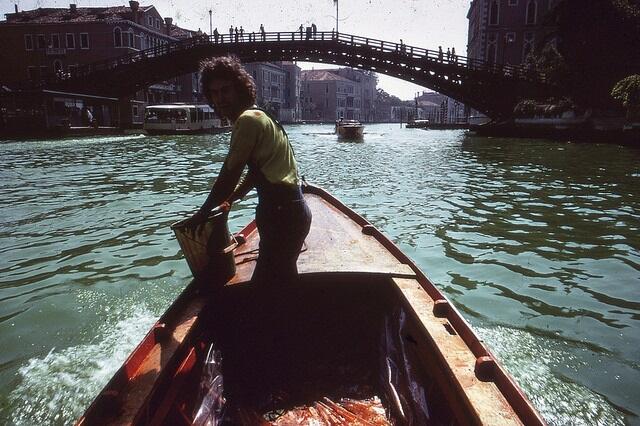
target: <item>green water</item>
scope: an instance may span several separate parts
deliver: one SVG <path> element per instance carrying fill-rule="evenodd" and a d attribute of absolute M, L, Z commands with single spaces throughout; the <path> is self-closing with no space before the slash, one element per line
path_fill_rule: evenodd
<path fill-rule="evenodd" d="M 367 125 L 364 143 L 341 143 L 331 134 L 332 126 L 288 126 L 304 176 L 311 182 L 323 186 L 390 236 L 455 304 L 508 369 L 550 424 L 639 424 L 640 405 L 640 150 L 616 145 L 579 144 L 531 140 L 477 138 L 460 131 L 427 131 L 390 125 Z M 227 151 L 229 134 L 213 136 L 151 137 L 137 136 L 0 143 L 0 390 L 0 424 L 72 424 L 147 330 L 191 279 L 168 225 L 200 205 Z M 253 217 L 254 194 L 231 212 L 231 227 L 236 231 Z"/>

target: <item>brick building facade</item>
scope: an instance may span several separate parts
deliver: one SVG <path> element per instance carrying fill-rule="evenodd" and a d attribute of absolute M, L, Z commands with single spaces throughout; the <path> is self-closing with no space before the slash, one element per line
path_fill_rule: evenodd
<path fill-rule="evenodd" d="M 544 16 L 550 9 L 554 7 L 558 0 L 472 0 L 467 16 L 469 21 L 468 34 L 467 56 L 471 58 L 485 60 L 492 63 L 502 63 L 514 65 L 522 64 L 542 35 L 549 30 L 545 26 Z"/>
<path fill-rule="evenodd" d="M 375 102 L 377 79 L 374 73 L 347 68 L 325 70 L 310 70 L 302 71 L 302 81 L 300 99 L 303 119 L 308 120 L 330 122 L 341 118 L 372 122 L 375 118 Z"/>
<path fill-rule="evenodd" d="M 194 36 L 196 32 L 184 29 L 174 25 L 171 18 L 163 18 L 154 6 L 140 6 L 137 1 L 130 1 L 128 6 L 81 8 L 72 3 L 69 8 L 42 8 L 26 11 L 5 14 L 6 20 L 0 23 L 0 51 L 10 56 L 0 62 L 0 82 L 8 85 L 27 80 L 38 80 L 47 74 L 60 73 L 71 73 L 81 65 L 125 55 L 134 52 Z M 192 102 L 202 100 L 196 74 L 187 74 L 152 86 L 135 94 L 131 109 L 133 122 L 142 122 L 144 107 L 147 103 Z"/>

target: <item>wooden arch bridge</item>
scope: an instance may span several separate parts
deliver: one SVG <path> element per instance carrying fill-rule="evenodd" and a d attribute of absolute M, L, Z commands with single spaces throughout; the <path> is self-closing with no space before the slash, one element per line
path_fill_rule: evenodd
<path fill-rule="evenodd" d="M 267 61 L 303 61 L 333 64 L 368 70 L 392 76 L 432 89 L 457 100 L 493 118 L 510 116 L 518 100 L 524 98 L 537 98 L 553 94 L 556 88 L 549 83 L 544 75 L 516 66 L 497 64 L 461 56 L 448 56 L 437 51 L 348 34 L 331 32 L 318 32 L 312 35 L 298 32 L 245 33 L 241 39 L 224 34 L 217 37 L 204 35 L 154 47 L 116 58 L 84 65 L 70 74 L 50 78 L 43 83 L 49 89 L 125 98 L 151 85 L 184 74 L 196 71 L 202 58 L 235 53 L 244 63 Z"/>

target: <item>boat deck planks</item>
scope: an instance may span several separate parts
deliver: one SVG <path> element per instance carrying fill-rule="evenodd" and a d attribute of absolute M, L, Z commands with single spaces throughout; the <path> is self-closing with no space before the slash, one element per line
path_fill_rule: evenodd
<path fill-rule="evenodd" d="M 335 207 L 318 195 L 312 194 L 305 194 L 305 198 L 313 215 L 310 232 L 306 239 L 305 244 L 298 260 L 298 269 L 300 274 L 328 273 L 361 273 L 384 274 L 396 277 L 415 277 L 415 273 L 409 266 L 398 261 L 375 237 L 363 234 L 363 228 Z M 253 272 L 259 241 L 258 231 L 254 230 L 250 235 L 244 236 L 248 241 L 236 250 L 237 275 L 230 281 L 231 284 L 240 283 L 249 281 Z"/>

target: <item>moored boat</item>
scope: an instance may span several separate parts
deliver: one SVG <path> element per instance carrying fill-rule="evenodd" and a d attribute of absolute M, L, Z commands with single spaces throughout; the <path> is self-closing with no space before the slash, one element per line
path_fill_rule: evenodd
<path fill-rule="evenodd" d="M 207 133 L 216 133 L 230 131 L 231 127 L 223 123 L 221 119 L 217 117 L 213 108 L 208 105 L 197 105 L 179 104 L 167 104 L 147 106 L 145 109 L 145 116 L 143 128 L 146 132 L 152 135 L 198 134 Z"/>
<path fill-rule="evenodd" d="M 420 119 L 416 120 L 414 120 L 407 122 L 406 127 L 407 128 L 428 128 L 430 123 L 430 121 L 425 119 L 424 120 Z"/>
<path fill-rule="evenodd" d="M 516 424 L 539 425 L 545 423 L 517 385 L 494 358 L 459 313 L 408 257 L 375 227 L 323 190 L 309 185 L 303 189 L 314 219 L 298 263 L 300 281 L 289 287 L 252 288 L 250 278 L 256 261 L 259 236 L 254 221 L 241 230 L 224 252 L 233 253 L 235 269 L 213 270 L 202 267 L 203 243 L 210 237 L 186 238 L 179 224 L 174 228 L 196 277 L 163 315 L 87 410 L 77 424 L 196 424 L 208 415 L 232 424 Z"/>
<path fill-rule="evenodd" d="M 364 134 L 364 126 L 359 121 L 355 120 L 347 120 L 341 119 L 335 123 L 335 132 L 339 137 L 347 139 L 362 139 Z"/>

